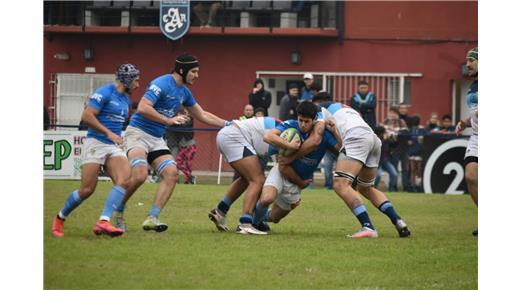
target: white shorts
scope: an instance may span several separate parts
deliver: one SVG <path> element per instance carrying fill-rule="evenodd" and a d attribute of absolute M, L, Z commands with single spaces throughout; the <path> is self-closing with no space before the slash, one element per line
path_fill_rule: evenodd
<path fill-rule="evenodd" d="M 138 147 L 144 149 L 148 153 L 160 150 L 169 150 L 165 140 L 161 138 L 153 136 L 145 132 L 138 128 L 132 126 L 128 126 L 124 134 L 124 140 L 126 149 L 126 153 L 133 148 Z"/>
<path fill-rule="evenodd" d="M 250 143 L 246 139 L 242 133 L 239 128 L 231 125 L 223 128 L 218 132 L 216 139 L 217 146 L 219 150 L 222 154 L 228 163 L 243 159 L 245 157 L 253 155 L 257 155 L 256 151 Z"/>
<path fill-rule="evenodd" d="M 278 168 L 278 164 L 275 164 L 270 171 L 263 186 L 272 186 L 276 188 L 278 192 L 275 202 L 278 206 L 284 210 L 291 211 L 291 205 L 299 202 L 301 198 L 301 191 L 299 187 L 288 180 L 287 178 L 283 177 Z"/>
<path fill-rule="evenodd" d="M 465 158 L 470 157 L 470 156 L 479 158 L 478 157 L 478 135 L 471 135 L 469 139 L 465 155 L 464 159 Z"/>
<path fill-rule="evenodd" d="M 85 139 L 82 150 L 82 164 L 91 163 L 95 163 L 99 164 L 104 165 L 107 159 L 120 156 L 127 158 L 122 148 L 115 144 L 107 144 L 100 141 L 94 138 L 89 137 Z"/>
<path fill-rule="evenodd" d="M 365 167 L 374 168 L 378 168 L 381 151 L 381 141 L 374 133 L 369 130 L 362 127 L 354 128 L 348 131 L 343 141 L 343 147 L 340 152 L 338 160 L 343 160 L 354 159 L 363 163 Z"/>

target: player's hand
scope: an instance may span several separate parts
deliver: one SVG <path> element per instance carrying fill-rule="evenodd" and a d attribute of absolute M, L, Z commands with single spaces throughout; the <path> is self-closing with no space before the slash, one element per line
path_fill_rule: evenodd
<path fill-rule="evenodd" d="M 118 145 L 122 145 L 124 143 L 123 139 L 119 136 L 111 132 L 108 134 L 108 138 L 114 142 L 114 143 Z"/>
<path fill-rule="evenodd" d="M 306 179 L 308 180 L 304 180 L 302 184 L 299 185 L 300 189 L 304 189 L 308 187 L 312 182 L 314 180 L 310 179 Z"/>
<path fill-rule="evenodd" d="M 181 125 L 187 122 L 190 119 L 185 115 L 178 115 L 167 119 L 167 125 Z"/>
<path fill-rule="evenodd" d="M 334 119 L 330 118 L 325 121 L 326 127 L 329 131 L 334 132 L 335 128 L 335 124 L 336 126 Z"/>
<path fill-rule="evenodd" d="M 289 149 L 296 150 L 298 150 L 301 144 L 301 140 L 298 138 L 293 138 L 293 139 L 289 144 Z"/>
<path fill-rule="evenodd" d="M 463 131 L 466 129 L 466 123 L 462 122 L 464 121 L 459 121 L 456 127 L 456 128 L 455 132 L 458 137 L 462 132 Z"/>

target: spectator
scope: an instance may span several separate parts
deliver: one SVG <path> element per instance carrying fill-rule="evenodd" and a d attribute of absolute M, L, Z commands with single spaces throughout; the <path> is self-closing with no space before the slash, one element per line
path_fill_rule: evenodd
<path fill-rule="evenodd" d="M 267 114 L 265 110 L 261 107 L 260 107 L 254 110 L 254 116 L 257 117 L 263 117 L 267 116 Z"/>
<path fill-rule="evenodd" d="M 438 118 L 438 114 L 436 112 L 432 112 L 430 115 L 430 117 L 426 125 L 426 128 L 430 131 L 434 130 L 436 128 L 440 125 Z"/>
<path fill-rule="evenodd" d="M 43 127 L 44 131 L 49 129 L 50 119 L 49 114 L 47 109 L 48 108 L 44 106 L 43 115 Z"/>
<path fill-rule="evenodd" d="M 291 119 L 296 119 L 296 108 L 298 104 L 298 91 L 299 93 L 298 85 L 294 83 L 289 84 L 289 89 L 288 94 L 287 94 L 283 97 L 282 98 L 280 102 L 280 109 L 279 116 L 280 120 L 285 121 Z"/>
<path fill-rule="evenodd" d="M 452 125 L 452 119 L 450 115 L 447 114 L 442 117 L 441 125 L 434 129 L 431 133 L 434 134 L 439 134 L 454 135 L 455 133 L 455 126 Z"/>
<path fill-rule="evenodd" d="M 265 90 L 265 87 L 262 79 L 258 78 L 259 79 L 256 79 L 254 83 L 252 92 L 249 95 L 249 104 L 251 104 L 252 105 L 254 110 L 260 107 L 261 107 L 265 110 L 266 114 L 267 117 L 268 115 L 268 110 L 271 104 L 272 98 L 271 93 Z"/>
<path fill-rule="evenodd" d="M 351 98 L 350 102 L 350 106 L 359 112 L 367 124 L 374 130 L 376 126 L 376 115 L 375 111 L 377 104 L 377 99 L 374 93 L 369 90 L 368 82 L 362 80 L 358 82 L 358 89 L 356 93 Z"/>
<path fill-rule="evenodd" d="M 167 145 L 175 158 L 176 158 L 177 168 L 184 173 L 185 179 L 184 184 L 195 184 L 195 178 L 192 174 L 192 168 L 193 160 L 197 150 L 194 138 L 193 125 L 193 118 L 185 108 L 183 108 L 178 111 L 177 115 L 184 115 L 189 119 L 184 124 L 178 125 L 174 125 L 167 127 L 166 134 Z"/>
<path fill-rule="evenodd" d="M 381 154 L 379 164 L 379 166 L 377 170 L 375 184 L 376 188 L 379 188 L 380 179 L 382 174 L 383 170 L 387 172 L 389 176 L 388 192 L 393 192 L 397 191 L 397 171 L 395 167 L 391 161 L 391 157 L 390 153 L 391 147 L 396 145 L 396 141 L 391 139 L 384 126 L 378 126 L 375 130 L 375 134 L 379 137 L 382 143 L 381 150 Z"/>
<path fill-rule="evenodd" d="M 405 121 L 409 129 L 411 127 L 409 118 L 408 113 L 410 105 L 404 103 L 400 103 L 398 108 L 399 118 Z"/>
<path fill-rule="evenodd" d="M 312 74 L 310 73 L 306 73 L 303 78 L 304 84 L 304 85 L 301 90 L 299 100 L 300 102 L 305 101 L 312 101 L 313 95 L 314 95 L 312 91 L 314 79 Z"/>
<path fill-rule="evenodd" d="M 397 170 L 399 168 L 398 166 L 401 162 L 401 179 L 404 192 L 405 191 L 410 191 L 410 186 L 409 169 L 408 165 L 409 161 L 408 150 L 409 131 L 407 124 L 404 120 L 399 118 L 400 116 L 400 110 L 394 107 L 389 109 L 388 118 L 384 121 L 384 125 L 389 135 L 392 140 L 397 142 L 397 145 L 391 149 L 391 159 L 394 166 Z"/>
<path fill-rule="evenodd" d="M 427 129 L 420 125 L 420 118 L 417 114 L 409 118 L 411 124 L 409 146 L 408 154 L 409 156 L 410 178 L 410 190 L 413 192 L 422 192 L 422 156 L 421 158 L 422 150 L 422 145 L 424 141 L 424 136 L 429 134 Z"/>
<path fill-rule="evenodd" d="M 220 9 L 222 4 L 221 1 L 192 1 L 193 5 L 193 10 L 197 17 L 199 21 L 200 27 L 210 27 L 215 25 L 215 18 L 219 9 Z"/>
<path fill-rule="evenodd" d="M 254 116 L 254 109 L 252 105 L 251 104 L 247 104 L 244 108 L 244 115 L 240 116 L 239 119 L 239 120 L 243 120 L 251 118 Z"/>

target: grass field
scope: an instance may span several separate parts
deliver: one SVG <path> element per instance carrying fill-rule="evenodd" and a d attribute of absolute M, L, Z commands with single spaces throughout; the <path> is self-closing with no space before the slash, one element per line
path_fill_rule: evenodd
<path fill-rule="evenodd" d="M 400 193 L 391 194 L 390 198 L 398 211 L 407 222 L 412 232 L 411 238 L 401 239 L 388 219 L 371 205 L 366 205 L 381 238 L 369 240 L 346 240 L 345 235 L 359 229 L 358 222 L 334 192 L 320 189 L 304 191 L 301 205 L 278 225 L 271 225 L 272 233 L 267 236 L 248 236 L 218 232 L 207 216 L 208 211 L 214 207 L 223 195 L 227 187 L 208 185 L 178 185 L 168 205 L 161 214 L 161 219 L 171 227 L 164 233 L 144 232 L 141 225 L 149 209 L 156 188 L 156 184 L 145 184 L 129 202 L 126 212 L 129 231 L 119 238 L 97 237 L 92 232 L 92 228 L 100 213 L 107 193 L 112 185 L 108 182 L 100 182 L 94 195 L 71 214 L 66 223 L 64 239 L 54 238 L 50 233 L 52 219 L 63 205 L 68 194 L 79 186 L 79 181 L 44 181 L 44 287 L 48 289 L 204 289 L 212 288 L 227 289 L 433 289 L 477 289 L 477 239 L 470 234 L 477 224 L 477 210 L 468 196 L 431 195 Z M 227 215 L 230 228 L 236 227 L 242 203 L 240 198 Z"/>

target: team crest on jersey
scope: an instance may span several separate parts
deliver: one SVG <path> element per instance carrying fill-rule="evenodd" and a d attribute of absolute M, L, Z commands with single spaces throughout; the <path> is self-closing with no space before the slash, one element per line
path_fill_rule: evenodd
<path fill-rule="evenodd" d="M 176 40 L 180 38 L 185 35 L 189 28 L 190 20 L 190 5 L 189 0 L 163 0 L 160 4 L 160 15 L 159 13 L 160 21 L 160 28 L 162 33 L 172 40 Z"/>

